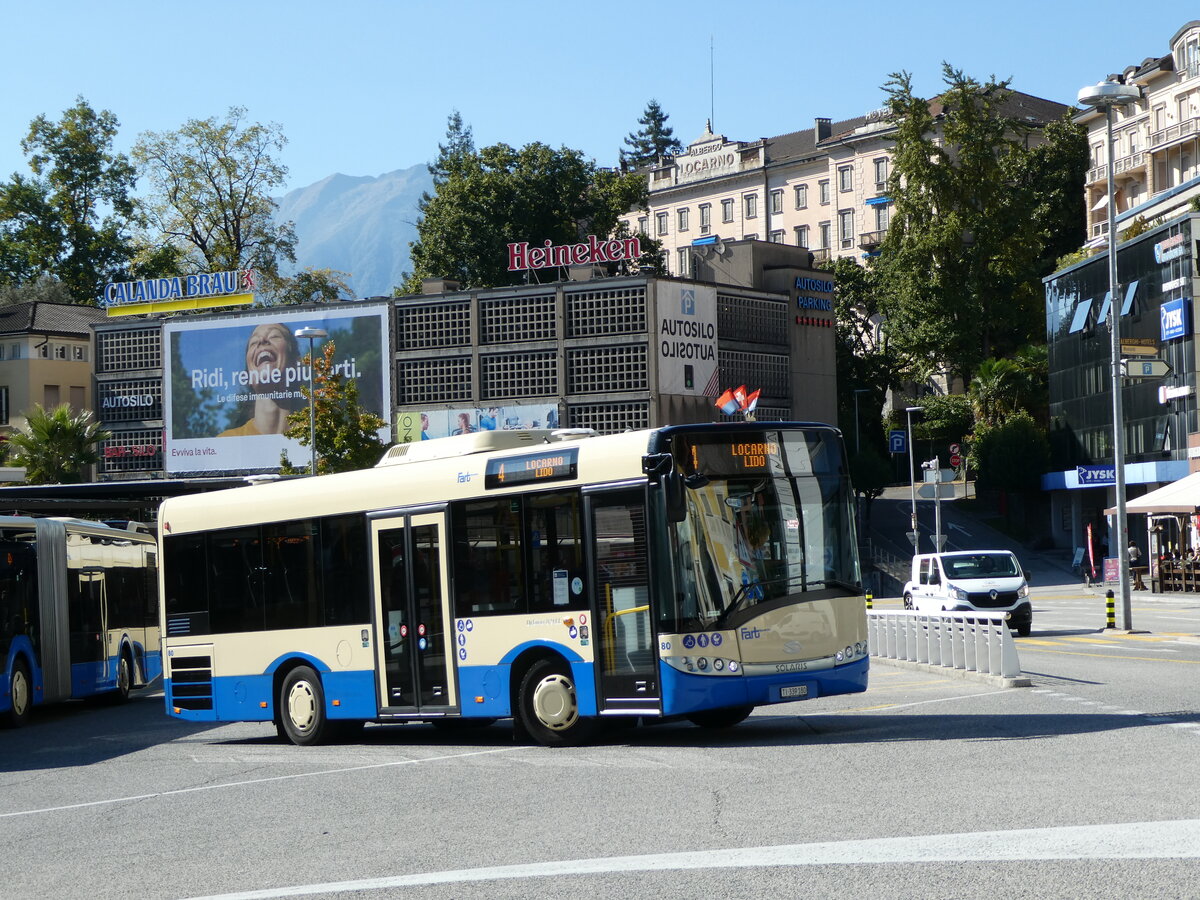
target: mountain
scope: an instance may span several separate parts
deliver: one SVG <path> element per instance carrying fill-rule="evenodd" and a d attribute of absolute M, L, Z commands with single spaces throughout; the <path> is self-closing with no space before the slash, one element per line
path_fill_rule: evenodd
<path fill-rule="evenodd" d="M 281 221 L 293 220 L 298 240 L 296 268 L 328 268 L 350 273 L 349 283 L 358 298 L 390 295 L 393 288 L 401 283 L 404 272 L 410 269 L 409 243 L 417 238 L 418 202 L 423 193 L 433 191 L 432 179 L 425 164 L 383 174 L 377 177 L 335 174 L 309 186 L 293 190 L 278 200 L 277 218 Z"/>

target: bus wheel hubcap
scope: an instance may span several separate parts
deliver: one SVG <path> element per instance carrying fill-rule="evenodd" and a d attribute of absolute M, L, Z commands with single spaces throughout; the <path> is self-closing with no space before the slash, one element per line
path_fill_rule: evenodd
<path fill-rule="evenodd" d="M 315 715 L 315 698 L 307 682 L 300 682 L 292 686 L 288 699 L 288 714 L 292 723 L 297 729 L 302 731 L 307 730 L 312 726 Z"/>
<path fill-rule="evenodd" d="M 17 715 L 23 715 L 28 707 L 29 699 L 29 686 L 23 671 L 19 669 L 13 673 L 11 689 L 12 697 L 12 708 Z"/>
<path fill-rule="evenodd" d="M 533 699 L 533 707 L 539 721 L 548 728 L 555 730 L 562 730 L 570 727 L 578 717 L 578 709 L 573 684 L 566 676 L 555 674 L 542 680 L 535 689 Z"/>

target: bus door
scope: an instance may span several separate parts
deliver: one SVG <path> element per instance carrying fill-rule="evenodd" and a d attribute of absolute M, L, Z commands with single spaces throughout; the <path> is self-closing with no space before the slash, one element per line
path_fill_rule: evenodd
<path fill-rule="evenodd" d="M 589 569 L 593 582 L 592 611 L 599 712 L 603 713 L 640 712 L 653 715 L 661 712 L 656 640 L 650 608 L 650 581 L 645 486 L 628 488 L 588 493 Z"/>
<path fill-rule="evenodd" d="M 381 716 L 414 717 L 430 713 L 442 715 L 457 705 L 454 688 L 452 635 L 446 624 L 450 622 L 445 545 L 445 517 L 443 512 L 424 512 L 374 519 L 371 524 L 371 540 L 374 557 L 375 625 L 378 660 L 377 674 Z"/>
<path fill-rule="evenodd" d="M 67 572 L 69 594 L 70 650 L 72 693 L 86 695 L 105 683 L 109 676 L 109 663 L 107 655 L 108 631 L 108 612 L 104 594 L 103 568 L 99 566 L 84 566 Z"/>

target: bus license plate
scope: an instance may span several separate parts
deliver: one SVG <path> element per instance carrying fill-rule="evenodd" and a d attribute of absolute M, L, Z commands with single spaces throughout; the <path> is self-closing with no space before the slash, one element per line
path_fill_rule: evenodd
<path fill-rule="evenodd" d="M 808 685 L 781 686 L 780 693 L 781 699 L 794 698 L 804 698 L 808 696 Z"/>

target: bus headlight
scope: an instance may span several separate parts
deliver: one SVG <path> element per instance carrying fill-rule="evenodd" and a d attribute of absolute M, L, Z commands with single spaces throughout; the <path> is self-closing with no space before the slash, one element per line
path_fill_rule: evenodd
<path fill-rule="evenodd" d="M 722 671 L 725 667 L 725 661 L 720 658 L 716 658 L 713 662 L 713 667 L 715 671 Z"/>
<path fill-rule="evenodd" d="M 706 671 L 708 668 L 708 661 L 706 657 L 701 657 L 697 659 L 696 666 L 699 671 Z"/>

